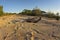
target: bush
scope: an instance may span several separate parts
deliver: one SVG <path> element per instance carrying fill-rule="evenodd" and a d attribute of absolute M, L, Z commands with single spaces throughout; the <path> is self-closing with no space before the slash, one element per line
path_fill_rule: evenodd
<path fill-rule="evenodd" d="M 59 20 L 60 19 L 59 14 L 58 12 L 56 15 L 56 20 Z"/>
<path fill-rule="evenodd" d="M 4 15 L 3 14 L 2 10 L 1 12 L 0 10 L 0 16 Z"/>

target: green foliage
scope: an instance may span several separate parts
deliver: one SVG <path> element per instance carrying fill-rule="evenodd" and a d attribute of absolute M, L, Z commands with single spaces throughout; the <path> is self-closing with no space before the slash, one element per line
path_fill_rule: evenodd
<path fill-rule="evenodd" d="M 59 14 L 58 12 L 56 15 L 56 20 L 59 20 L 60 19 Z"/>
<path fill-rule="evenodd" d="M 47 15 L 48 18 L 55 18 L 55 14 L 51 12 L 48 12 Z"/>
<path fill-rule="evenodd" d="M 55 14 L 51 12 L 47 12 L 47 13 L 42 15 L 42 16 L 50 18 L 55 18 L 57 21 L 59 17 L 60 19 L 60 17 L 55 15 Z"/>
<path fill-rule="evenodd" d="M 3 6 L 0 6 L 0 16 L 4 15 L 3 14 Z"/>
<path fill-rule="evenodd" d="M 31 10 L 24 9 L 22 12 L 23 15 L 31 15 Z"/>
<path fill-rule="evenodd" d="M 39 9 L 27 10 L 29 9 L 25 9 L 19 14 L 27 15 L 36 16 L 41 15 L 41 10 Z"/>
<path fill-rule="evenodd" d="M 15 13 L 4 13 L 4 15 L 13 15 L 17 13 Z"/>
<path fill-rule="evenodd" d="M 37 16 L 41 15 L 41 10 L 39 9 L 33 9 L 32 11 L 32 15 L 36 15 L 34 16 L 38 15 Z"/>
<path fill-rule="evenodd" d="M 4 15 L 3 14 L 2 10 L 1 12 L 0 10 L 0 16 Z"/>

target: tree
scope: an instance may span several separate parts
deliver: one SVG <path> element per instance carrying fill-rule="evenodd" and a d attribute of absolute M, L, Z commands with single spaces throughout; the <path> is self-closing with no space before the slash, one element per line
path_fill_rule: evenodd
<path fill-rule="evenodd" d="M 0 16 L 3 15 L 3 6 L 0 6 Z"/>
<path fill-rule="evenodd" d="M 59 20 L 59 13 L 57 13 L 56 16 L 56 20 Z"/>
<path fill-rule="evenodd" d="M 26 15 L 36 16 L 40 16 L 42 11 L 38 8 L 37 7 L 32 10 L 24 9 L 21 13 L 21 14 Z"/>
<path fill-rule="evenodd" d="M 35 7 L 32 11 L 32 15 L 41 15 L 41 10 L 40 9 L 36 7 L 36 9 Z"/>
<path fill-rule="evenodd" d="M 27 15 L 31 15 L 32 11 L 31 13 L 31 10 L 25 9 L 22 11 L 22 14 Z"/>
<path fill-rule="evenodd" d="M 48 12 L 47 17 L 52 18 L 56 17 L 55 16 L 55 14 L 51 12 Z"/>

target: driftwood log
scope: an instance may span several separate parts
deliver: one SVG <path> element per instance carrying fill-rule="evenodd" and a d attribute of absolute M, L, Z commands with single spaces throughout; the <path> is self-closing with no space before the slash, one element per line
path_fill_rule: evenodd
<path fill-rule="evenodd" d="M 26 19 L 26 22 L 31 22 L 36 23 L 40 21 L 41 19 L 41 17 L 36 17 L 38 18 L 30 18 Z"/>

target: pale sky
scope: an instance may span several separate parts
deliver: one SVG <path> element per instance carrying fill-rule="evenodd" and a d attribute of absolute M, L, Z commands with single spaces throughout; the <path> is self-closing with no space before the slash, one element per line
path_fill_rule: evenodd
<path fill-rule="evenodd" d="M 3 5 L 4 9 L 3 7 L 5 13 L 6 12 L 16 12 L 16 13 L 20 12 L 24 9 L 32 9 L 37 6 L 41 9 L 41 10 L 46 11 L 59 12 L 60 12 L 60 0 L 0 0 L 0 5 Z"/>

